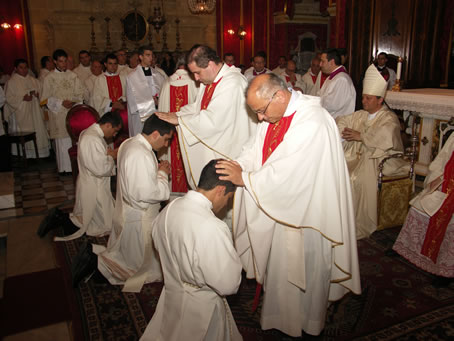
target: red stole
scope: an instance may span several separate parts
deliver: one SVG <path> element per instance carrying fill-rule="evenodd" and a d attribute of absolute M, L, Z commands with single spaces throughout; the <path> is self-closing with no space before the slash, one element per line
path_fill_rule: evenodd
<path fill-rule="evenodd" d="M 314 85 L 316 83 L 317 75 L 312 75 L 311 73 L 311 77 Z M 323 77 L 323 74 L 322 75 Z M 323 81 L 324 83 L 324 80 Z"/>
<path fill-rule="evenodd" d="M 216 82 L 212 83 L 205 87 L 205 88 L 203 96 L 201 103 L 201 109 L 199 110 L 205 110 L 208 106 L 210 102 L 216 87 L 222 79 L 222 77 Z"/>
<path fill-rule="evenodd" d="M 106 76 L 107 84 L 109 93 L 109 97 L 113 103 L 119 100 L 122 96 L 122 86 L 121 82 L 120 77 L 119 75 L 116 75 L 112 76 Z"/>
<path fill-rule="evenodd" d="M 284 137 L 289 128 L 290 125 L 296 111 L 290 115 L 291 116 L 283 117 L 277 123 L 273 124 L 269 124 L 265 138 L 262 150 L 262 166 L 269 157 L 283 140 Z M 259 301 L 262 285 L 257 283 L 255 296 L 253 302 L 252 311 L 254 312 L 257 308 Z"/>
<path fill-rule="evenodd" d="M 285 74 L 286 82 L 288 83 L 290 82 L 294 88 L 296 82 L 296 78 L 295 76 L 295 81 L 291 82 L 291 77 L 286 75 Z"/>
<path fill-rule="evenodd" d="M 454 213 L 454 151 L 445 167 L 443 178 L 442 192 L 446 193 L 447 197 L 438 211 L 430 218 L 428 227 L 421 251 L 421 254 L 427 256 L 435 263 L 436 263 L 440 248 L 446 232 L 449 223 Z"/>
<path fill-rule="evenodd" d="M 323 73 L 321 75 L 320 88 L 322 87 L 325 81 L 328 77 L 330 75 L 327 75 Z"/>
<path fill-rule="evenodd" d="M 170 146 L 171 158 L 171 166 L 172 192 L 181 192 L 183 193 L 188 191 L 188 187 L 183 164 L 182 160 L 181 151 L 179 147 L 177 134 L 175 133 Z M 188 103 L 188 86 L 179 86 L 181 87 L 170 86 L 170 112 L 175 112 L 180 111 L 181 107 L 182 107 Z"/>
<path fill-rule="evenodd" d="M 284 137 L 290 125 L 296 111 L 288 116 L 281 118 L 277 123 L 273 124 L 269 124 L 267 132 L 264 141 L 262 152 L 262 166 L 269 157 L 283 140 Z"/>

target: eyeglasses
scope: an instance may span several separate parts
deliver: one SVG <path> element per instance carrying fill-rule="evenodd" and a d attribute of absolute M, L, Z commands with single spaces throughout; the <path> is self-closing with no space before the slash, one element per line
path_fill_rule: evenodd
<path fill-rule="evenodd" d="M 255 114 L 258 115 L 265 115 L 266 112 L 269 106 L 274 98 L 276 94 L 279 90 L 278 90 L 274 92 L 265 108 L 262 110 L 258 109 L 260 110 L 255 111 Z"/>

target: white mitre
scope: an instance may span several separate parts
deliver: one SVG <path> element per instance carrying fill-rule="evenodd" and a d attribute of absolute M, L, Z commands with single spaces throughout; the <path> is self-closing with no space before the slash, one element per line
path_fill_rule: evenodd
<path fill-rule="evenodd" d="M 363 94 L 369 95 L 373 95 L 378 96 L 384 98 L 387 90 L 387 86 L 388 86 L 387 82 L 384 78 L 378 71 L 374 64 L 371 64 L 366 71 L 365 76 L 363 82 Z"/>

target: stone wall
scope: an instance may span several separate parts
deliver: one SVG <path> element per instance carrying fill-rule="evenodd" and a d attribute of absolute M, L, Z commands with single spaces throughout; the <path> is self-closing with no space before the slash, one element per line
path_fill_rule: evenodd
<path fill-rule="evenodd" d="M 44 55 L 51 55 L 56 48 L 63 48 L 75 58 L 76 65 L 78 52 L 82 49 L 90 50 L 92 45 L 91 32 L 91 24 L 88 18 L 92 16 L 96 19 L 94 21 L 95 43 L 100 53 L 106 51 L 106 41 L 107 25 L 104 18 L 110 17 L 109 27 L 111 44 L 114 51 L 122 46 L 122 27 L 120 19 L 135 8 L 146 18 L 154 13 L 153 8 L 160 6 L 162 0 L 50 0 L 28 0 L 28 4 L 35 60 L 35 68 L 39 68 L 39 60 Z M 181 49 L 188 50 L 194 43 L 203 43 L 216 48 L 216 19 L 215 12 L 209 15 L 194 15 L 190 13 L 186 0 L 163 0 L 164 13 L 167 21 L 165 27 L 167 35 L 167 46 L 172 52 L 176 48 L 176 18 L 180 19 L 179 28 Z M 163 43 L 163 30 L 159 30 L 159 34 L 153 29 L 152 42 L 156 51 L 161 51 Z M 126 40 L 127 49 L 133 50 L 137 44 Z M 148 35 L 140 44 L 148 44 Z"/>

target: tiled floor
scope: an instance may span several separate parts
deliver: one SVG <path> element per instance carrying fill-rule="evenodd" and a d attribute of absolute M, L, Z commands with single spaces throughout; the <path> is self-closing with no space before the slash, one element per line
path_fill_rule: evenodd
<path fill-rule="evenodd" d="M 57 173 L 54 161 L 44 160 L 37 162 L 32 159 L 27 170 L 15 169 L 14 176 L 14 192 L 15 208 L 0 209 L 0 238 L 0 264 L 0 298 L 3 294 L 3 280 L 8 277 L 56 268 L 56 262 L 54 254 L 54 243 L 48 235 L 41 240 L 36 234 L 39 224 L 48 210 L 58 205 L 64 209 L 69 209 L 73 206 L 74 187 L 71 175 L 61 176 Z M 71 320 L 23 332 L 5 337 L 4 341 L 45 341 L 52 340 L 71 341 Z M 0 175 L 0 187 L 2 179 Z"/>

